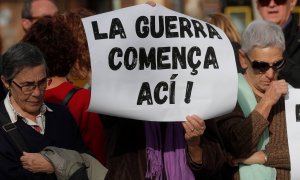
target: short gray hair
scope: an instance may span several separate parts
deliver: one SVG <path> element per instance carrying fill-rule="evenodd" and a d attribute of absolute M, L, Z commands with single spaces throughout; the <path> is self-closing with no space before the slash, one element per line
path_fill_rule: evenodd
<path fill-rule="evenodd" d="M 281 27 L 278 25 L 274 23 L 263 20 L 256 20 L 252 22 L 251 22 L 244 31 L 242 35 L 241 44 L 241 49 L 247 54 L 251 52 L 254 48 L 259 47 L 257 48 L 276 47 L 282 49 L 284 52 L 285 48 L 285 41 L 283 32 Z"/>
<path fill-rule="evenodd" d="M 32 3 L 36 1 L 39 1 L 37 0 L 24 0 L 24 2 L 22 8 L 21 14 L 21 18 L 26 19 L 32 19 L 32 11 L 31 13 L 32 7 Z M 51 2 L 55 5 L 55 2 L 52 0 L 48 0 Z"/>
<path fill-rule="evenodd" d="M 22 42 L 11 47 L 3 54 L 1 64 L 1 74 L 9 84 L 13 80 L 16 75 L 24 69 L 29 67 L 35 67 L 40 65 L 44 65 L 47 69 L 46 62 L 41 51 L 36 47 L 28 43 Z"/>

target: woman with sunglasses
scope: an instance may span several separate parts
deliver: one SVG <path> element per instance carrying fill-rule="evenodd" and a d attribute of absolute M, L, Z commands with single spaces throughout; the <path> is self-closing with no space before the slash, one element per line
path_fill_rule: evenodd
<path fill-rule="evenodd" d="M 300 70 L 300 43 L 299 38 L 300 40 L 300 34 L 299 21 L 298 16 L 292 13 L 294 9 L 297 4 L 297 0 L 257 0 L 257 7 L 258 11 L 264 20 L 270 21 L 280 25 L 283 31 L 285 38 L 286 43 L 286 48 L 285 53 L 287 58 L 287 62 L 285 66 L 279 74 L 280 78 L 284 79 L 294 87 L 296 88 L 300 88 L 300 78 L 299 74 Z"/>
<path fill-rule="evenodd" d="M 245 30 L 242 36 L 241 49 L 239 53 L 241 65 L 245 71 L 239 78 L 238 103 L 233 112 L 217 119 L 218 128 L 226 148 L 233 158 L 233 164 L 239 166 L 239 179 L 252 179 L 285 180 L 290 179 L 290 164 L 286 126 L 284 100 L 284 96 L 288 91 L 288 83 L 284 80 L 278 80 L 278 74 L 285 64 L 284 54 L 285 46 L 284 36 L 280 27 L 273 23 L 261 20 L 256 20 L 250 24 Z"/>

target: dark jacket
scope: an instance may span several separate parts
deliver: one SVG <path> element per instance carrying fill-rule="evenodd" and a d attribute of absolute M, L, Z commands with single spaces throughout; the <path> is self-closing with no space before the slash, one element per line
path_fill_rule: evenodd
<path fill-rule="evenodd" d="M 201 144 L 203 156 L 202 159 L 202 165 L 200 166 L 192 162 L 190 158 L 187 158 L 190 166 L 197 180 L 229 180 L 233 179 L 235 172 L 238 171 L 237 167 L 234 167 L 229 164 L 230 157 L 228 153 L 227 153 L 225 149 L 225 145 L 219 132 L 217 124 L 217 119 L 205 120 L 206 129 L 203 136 L 201 138 Z"/>
<path fill-rule="evenodd" d="M 300 88 L 300 36 L 299 19 L 293 14 L 290 22 L 283 30 L 285 38 L 286 44 L 285 57 L 287 60 L 287 62 L 284 68 L 279 73 L 279 78 L 284 79 L 295 88 Z"/>
<path fill-rule="evenodd" d="M 74 120 L 68 110 L 63 106 L 51 104 L 46 104 L 54 111 L 52 112 L 47 111 L 45 114 L 46 119 L 45 134 L 41 135 L 23 121 L 19 120 L 15 123 L 27 146 L 30 152 L 35 153 L 39 152 L 47 146 L 53 146 L 76 150 L 79 152 L 88 152 L 83 142 L 78 128 Z M 6 132 L 1 128 L 0 131 L 0 175 L 0 179 L 11 180 L 56 180 L 55 174 L 37 173 L 32 173 L 24 169 L 23 168 L 20 161 L 21 152 L 18 149 L 15 144 L 10 138 Z M 0 104 L 0 110 L 3 115 L 9 118 L 3 100 Z"/>
<path fill-rule="evenodd" d="M 290 164 L 288 142 L 286 130 L 285 113 L 284 99 L 282 98 L 273 106 L 267 120 L 259 113 L 254 109 L 246 119 L 241 108 L 238 104 L 232 113 L 230 113 L 221 117 L 217 120 L 218 127 L 224 143 L 227 150 L 233 157 L 238 158 L 246 158 L 253 154 L 253 153 L 257 151 L 257 146 L 265 129 L 268 127 L 269 131 L 269 141 L 266 147 L 265 152 L 267 155 L 268 159 L 266 163 L 263 165 L 276 168 L 276 180 L 290 180 Z M 237 180 L 238 173 L 234 176 Z M 260 98 L 256 97 L 259 103 Z"/>
<path fill-rule="evenodd" d="M 108 170 L 106 177 L 107 180 L 133 180 L 137 179 L 141 180 L 145 179 L 146 165 L 146 153 L 145 148 L 146 146 L 144 125 L 143 121 L 121 118 L 101 115 L 101 119 L 103 123 L 104 128 L 105 150 L 106 158 L 107 162 L 106 166 Z"/>
<path fill-rule="evenodd" d="M 104 125 L 106 154 L 108 172 L 106 178 L 108 180 L 134 180 L 136 179 L 141 180 L 146 179 L 145 176 L 147 167 L 146 152 L 146 142 L 144 121 L 121 118 L 101 115 L 101 119 Z M 188 162 L 197 180 L 199 179 L 204 180 L 228 180 L 231 175 L 231 171 L 227 171 L 226 158 L 222 149 L 223 145 L 219 141 L 220 138 L 215 133 L 217 130 L 215 124 L 207 125 L 206 132 L 202 137 L 203 157 L 203 166 L 200 168 L 193 168 L 193 163 L 188 160 Z M 165 123 L 160 123 L 162 138 L 165 133 Z"/>

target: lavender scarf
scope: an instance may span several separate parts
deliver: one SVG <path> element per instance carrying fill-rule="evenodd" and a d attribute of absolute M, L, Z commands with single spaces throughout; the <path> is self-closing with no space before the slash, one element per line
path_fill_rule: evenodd
<path fill-rule="evenodd" d="M 145 122 L 146 145 L 147 161 L 147 167 L 146 178 L 150 179 L 161 180 L 163 176 L 163 169 L 165 169 L 167 180 L 180 180 L 184 179 L 191 180 L 195 180 L 194 176 L 192 172 L 187 164 L 186 157 L 186 143 L 184 137 L 184 130 L 180 122 L 171 122 L 167 123 L 166 129 L 166 133 L 165 137 L 162 137 L 161 135 L 160 123 L 156 122 Z M 162 139 L 165 138 L 164 144 L 162 144 Z"/>

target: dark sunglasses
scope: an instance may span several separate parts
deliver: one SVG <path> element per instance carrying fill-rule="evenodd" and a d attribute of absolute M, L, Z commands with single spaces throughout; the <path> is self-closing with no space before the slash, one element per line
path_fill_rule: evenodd
<path fill-rule="evenodd" d="M 246 58 L 248 59 L 251 64 L 251 65 L 253 69 L 254 70 L 262 73 L 267 71 L 268 70 L 270 69 L 268 68 L 273 68 L 273 70 L 278 71 L 280 71 L 284 66 L 286 62 L 286 60 L 284 59 L 282 59 L 276 62 L 271 65 L 269 63 L 257 60 L 255 60 L 251 61 L 251 60 L 247 54 L 245 53 Z"/>
<path fill-rule="evenodd" d="M 258 0 L 259 4 L 262 6 L 268 6 L 269 5 L 271 0 Z M 288 1 L 286 0 L 274 0 L 274 2 L 278 5 L 282 5 L 286 3 Z"/>

